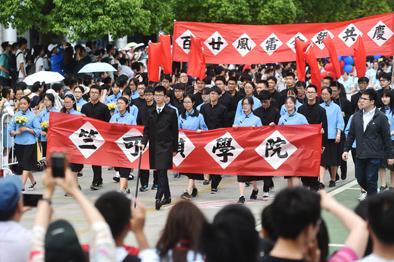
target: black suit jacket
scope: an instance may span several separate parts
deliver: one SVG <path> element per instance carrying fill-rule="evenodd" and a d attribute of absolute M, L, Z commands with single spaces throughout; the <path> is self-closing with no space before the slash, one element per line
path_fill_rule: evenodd
<path fill-rule="evenodd" d="M 148 111 L 148 118 L 145 124 L 143 133 L 142 144 L 146 146 L 149 141 L 149 153 L 150 169 L 172 169 L 173 153 L 177 151 L 178 145 L 178 118 L 175 110 L 165 105 L 162 111 L 158 115 L 156 108 Z"/>

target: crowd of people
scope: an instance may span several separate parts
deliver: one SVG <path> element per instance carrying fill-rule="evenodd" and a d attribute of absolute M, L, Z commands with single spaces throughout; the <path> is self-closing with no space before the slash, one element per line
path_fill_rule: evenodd
<path fill-rule="evenodd" d="M 392 237 L 394 170 L 394 92 L 392 88 L 391 58 L 368 59 L 366 76 L 359 78 L 346 73 L 338 79 L 327 76 L 322 79 L 321 88 L 311 83 L 308 71 L 305 83 L 297 80 L 294 62 L 263 65 L 207 65 L 205 79 L 194 79 L 186 74 L 186 64 L 174 63 L 172 75 L 163 75 L 160 83 L 148 82 L 143 45 L 131 50 L 116 50 L 112 44 L 100 50 L 92 42 L 86 45 L 52 44 L 46 48 L 38 47 L 27 51 L 27 42 L 22 38 L 16 45 L 2 44 L 3 52 L 0 57 L 1 110 L 5 125 L 2 131 L 3 147 L 3 166 L 9 163 L 10 152 L 14 150 L 18 162 L 11 170 L 22 177 L 17 182 L 14 176 L 7 177 L 0 182 L 0 221 L 0 232 L 8 229 L 10 240 L 24 235 L 32 241 L 20 248 L 30 250 L 31 261 L 58 261 L 59 257 L 76 256 L 73 261 L 86 260 L 86 251 L 78 242 L 73 228 L 64 220 L 51 223 L 51 199 L 54 186 L 62 187 L 68 197 L 72 197 L 79 203 L 95 235 L 89 250 L 89 260 L 94 261 L 135 261 L 138 250 L 124 248 L 124 239 L 131 229 L 136 236 L 140 247 L 138 257 L 143 261 L 263 261 L 351 261 L 363 257 L 368 237 L 366 223 L 356 215 L 343 207 L 322 191 L 326 186 L 335 187 L 338 179 L 347 180 L 347 161 L 349 151 L 355 164 L 355 174 L 361 190 L 359 200 L 369 199 L 360 203 L 364 219 L 368 221 L 375 252 L 365 261 L 378 261 L 379 257 L 392 259 L 394 241 Z M 224 127 L 240 128 L 279 125 L 322 124 L 322 152 L 320 173 L 313 177 L 294 177 L 282 174 L 287 180 L 288 188 L 277 194 L 272 204 L 263 211 L 263 245 L 259 246 L 259 237 L 251 211 L 241 205 L 229 205 L 218 213 L 212 223 L 208 223 L 201 212 L 190 200 L 199 195 L 195 180 L 202 180 L 205 185 L 210 184 L 211 194 L 218 194 L 222 176 L 217 174 L 175 174 L 177 178 L 186 176 L 184 199 L 173 207 L 156 248 L 150 250 L 143 233 L 144 212 L 139 202 L 131 211 L 129 181 L 134 179 L 133 169 L 114 166 L 113 180 L 119 183 L 119 192 L 107 193 L 99 197 L 94 207 L 81 192 L 77 177 L 82 176 L 84 165 L 71 162 L 65 179 L 53 179 L 48 168 L 44 180 L 44 198 L 39 203 L 36 221 L 32 232 L 28 232 L 13 221 L 19 221 L 24 210 L 19 191 L 32 190 L 37 184 L 33 171 L 37 168 L 38 149 L 46 156 L 46 140 L 50 111 L 85 116 L 108 122 L 145 126 L 141 149 L 149 142 L 150 170 L 139 170 L 140 192 L 156 189 L 155 206 L 156 210 L 171 203 L 171 194 L 167 171 L 172 168 L 172 157 L 177 151 L 179 129 L 194 130 L 198 133 Z M 328 256 L 327 230 L 320 216 L 321 208 L 333 212 L 350 231 L 345 247 L 331 257 Z M 268 199 L 274 186 L 273 178 L 268 176 L 246 176 L 238 173 L 239 194 L 238 203 L 242 204 L 246 202 L 245 187 L 252 185 L 251 199 L 257 199 L 259 192 L 258 181 L 263 180 L 263 198 Z M 64 82 L 49 85 L 39 81 L 28 87 L 23 80 L 26 76 L 41 70 L 50 70 L 65 75 Z M 78 74 L 79 69 L 94 60 L 113 64 L 118 71 L 113 73 Z M 93 177 L 90 190 L 100 190 L 103 186 L 102 167 L 93 165 Z M 391 171 L 389 184 L 386 177 L 386 169 Z M 149 182 L 151 170 L 154 176 L 151 188 Z M 329 175 L 329 183 L 325 184 L 326 170 Z M 56 244 L 67 240 L 67 246 Z M 13 248 L 2 248 L 13 253 Z M 320 59 L 322 65 L 328 61 Z M 11 247 L 19 248 L 14 242 Z"/>
<path fill-rule="evenodd" d="M 123 193 L 116 191 L 109 191 L 98 197 L 94 204 L 89 201 L 79 188 L 72 171 L 68 168 L 64 178 L 54 177 L 51 169 L 47 167 L 43 179 L 43 197 L 38 203 L 33 227 L 30 231 L 20 224 L 25 209 L 21 192 L 22 184 L 17 176 L 8 176 L 0 180 L 0 261 L 137 261 L 172 261 L 177 262 L 188 261 L 225 262 L 229 261 L 246 262 L 262 262 L 281 261 L 285 262 L 360 261 L 366 262 L 389 261 L 394 260 L 394 191 L 387 191 L 374 195 L 359 203 L 354 212 L 341 204 L 323 190 L 317 193 L 302 187 L 288 187 L 277 193 L 272 203 L 265 207 L 261 213 L 261 232 L 256 231 L 256 221 L 251 211 L 244 205 L 234 204 L 228 205 L 221 209 L 210 222 L 192 201 L 181 200 L 171 207 L 166 221 L 155 245 L 149 245 L 144 230 L 146 215 L 145 207 L 137 201 L 132 201 Z M 51 202 L 56 187 L 60 187 L 72 197 L 79 205 L 92 234 L 91 242 L 80 244 L 77 233 L 66 217 L 53 220 L 52 215 L 58 207 Z M 348 231 L 344 245 L 335 252 L 330 254 L 328 228 L 322 216 L 323 209 L 337 218 Z M 126 245 L 125 240 L 129 234 L 133 234 L 137 242 L 137 247 Z"/>

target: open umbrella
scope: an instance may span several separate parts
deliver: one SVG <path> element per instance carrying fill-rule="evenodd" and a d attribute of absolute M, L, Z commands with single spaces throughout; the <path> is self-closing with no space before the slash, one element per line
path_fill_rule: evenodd
<path fill-rule="evenodd" d="M 28 85 L 32 85 L 36 82 L 40 82 L 40 83 L 44 82 L 47 84 L 58 82 L 62 81 L 64 78 L 61 74 L 57 72 L 47 71 L 41 71 L 36 73 L 35 73 L 26 77 L 23 81 Z"/>
<path fill-rule="evenodd" d="M 115 72 L 117 71 L 113 66 L 108 63 L 98 62 L 94 62 L 96 63 L 90 63 L 84 66 L 78 73 L 86 73 L 103 72 Z"/>

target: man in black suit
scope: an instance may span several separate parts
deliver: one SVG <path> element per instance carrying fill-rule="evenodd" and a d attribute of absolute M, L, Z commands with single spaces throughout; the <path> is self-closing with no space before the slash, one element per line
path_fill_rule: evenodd
<path fill-rule="evenodd" d="M 158 189 L 156 195 L 155 207 L 157 211 L 163 205 L 171 203 L 171 197 L 168 180 L 167 171 L 168 169 L 172 169 L 173 157 L 176 154 L 178 146 L 178 121 L 176 111 L 165 104 L 165 99 L 166 89 L 162 86 L 157 86 L 154 91 L 154 99 L 156 103 L 156 108 L 150 111 L 147 122 L 145 123 L 142 141 L 142 150 L 149 143 L 149 155 L 150 169 L 156 169 L 158 174 Z"/>

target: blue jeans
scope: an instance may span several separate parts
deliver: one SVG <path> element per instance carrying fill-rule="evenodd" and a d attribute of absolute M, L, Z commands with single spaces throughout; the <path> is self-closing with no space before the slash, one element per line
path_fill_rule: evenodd
<path fill-rule="evenodd" d="M 367 158 L 369 159 L 362 159 L 356 158 L 355 169 L 355 175 L 357 180 L 359 184 L 363 189 L 367 191 L 367 195 L 370 196 L 377 193 L 378 172 L 381 161 L 385 161 L 381 159 Z"/>

